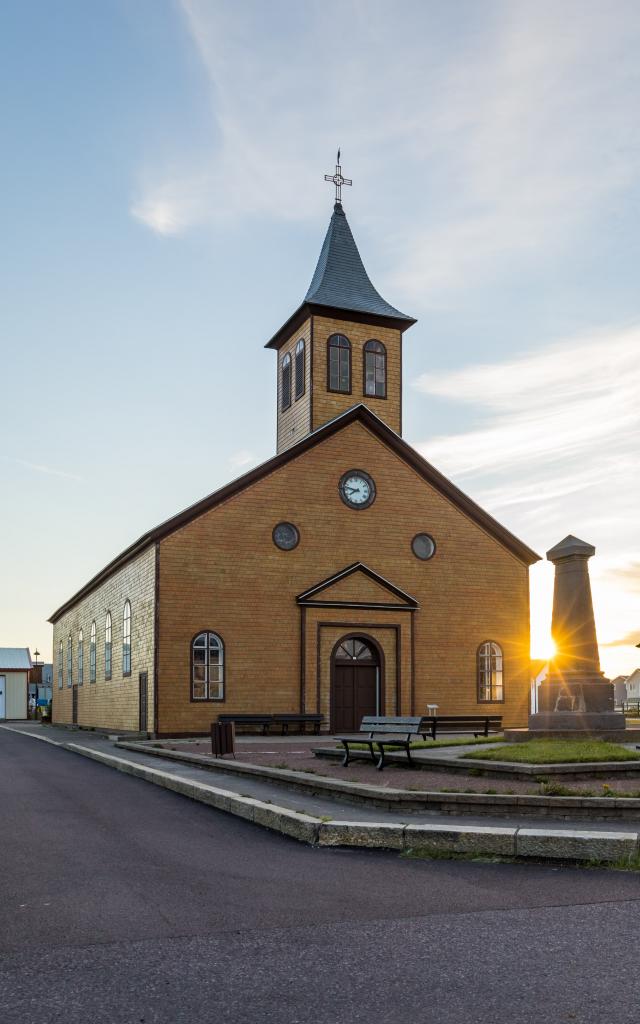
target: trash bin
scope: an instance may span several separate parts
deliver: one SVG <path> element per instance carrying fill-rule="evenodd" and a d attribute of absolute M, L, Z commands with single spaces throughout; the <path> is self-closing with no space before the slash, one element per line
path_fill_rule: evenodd
<path fill-rule="evenodd" d="M 235 739 L 235 723 L 225 723 L 215 722 L 211 724 L 211 735 L 212 753 L 214 757 L 223 757 L 227 754 L 231 754 L 235 757 L 234 747 Z"/>

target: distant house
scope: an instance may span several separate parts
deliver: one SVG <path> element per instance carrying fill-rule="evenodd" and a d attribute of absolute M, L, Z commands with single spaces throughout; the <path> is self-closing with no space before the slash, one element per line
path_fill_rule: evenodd
<path fill-rule="evenodd" d="M 53 668 L 53 663 L 38 663 L 33 665 L 29 679 L 29 698 L 34 697 L 37 701 L 52 700 Z"/>
<path fill-rule="evenodd" d="M 27 716 L 27 701 L 29 676 L 32 666 L 31 656 L 28 648 L 0 648 L 0 720 L 25 720 Z"/>
<path fill-rule="evenodd" d="M 626 683 L 628 676 L 620 675 L 611 680 L 614 687 L 614 697 L 615 705 L 618 706 L 625 702 L 628 697 Z"/>
<path fill-rule="evenodd" d="M 531 659 L 530 664 L 530 684 L 531 688 L 530 695 L 530 702 L 531 712 L 534 713 L 538 711 L 538 691 L 540 684 L 547 678 L 549 667 L 549 661 L 542 659 Z"/>
<path fill-rule="evenodd" d="M 627 700 L 640 700 L 640 668 L 637 668 L 626 680 L 626 684 Z"/>

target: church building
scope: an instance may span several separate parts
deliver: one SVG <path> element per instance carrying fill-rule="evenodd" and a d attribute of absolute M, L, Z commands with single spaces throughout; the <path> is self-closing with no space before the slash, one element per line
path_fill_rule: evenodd
<path fill-rule="evenodd" d="M 367 275 L 341 203 L 341 170 L 337 167 L 335 208 L 305 300 L 266 344 L 277 359 L 277 452 L 272 458 L 141 536 L 53 613 L 54 643 L 53 720 L 88 727 L 171 736 L 205 734 L 219 713 L 320 713 L 323 731 L 355 730 L 364 714 L 427 714 L 427 704 L 438 704 L 440 714 L 502 714 L 505 726 L 525 726 L 529 707 L 529 567 L 539 557 L 425 460 L 402 438 L 403 338 L 415 320 L 383 300 Z"/>

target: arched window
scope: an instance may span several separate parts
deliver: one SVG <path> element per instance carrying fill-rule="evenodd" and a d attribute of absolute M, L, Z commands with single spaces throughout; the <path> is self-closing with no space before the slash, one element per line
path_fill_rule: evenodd
<path fill-rule="evenodd" d="M 219 701 L 224 700 L 224 645 L 222 640 L 215 632 L 203 631 L 193 639 L 191 647 L 192 677 L 191 698 L 195 701 Z"/>
<path fill-rule="evenodd" d="M 302 338 L 296 343 L 295 354 L 295 398 L 296 400 L 303 396 L 305 391 L 305 343 Z"/>
<path fill-rule="evenodd" d="M 291 356 L 288 352 L 283 358 L 281 376 L 282 376 L 281 391 L 281 409 L 283 411 L 290 407 L 291 403 Z"/>
<path fill-rule="evenodd" d="M 376 340 L 368 340 L 364 347 L 364 395 L 385 398 L 386 394 L 386 350 L 383 344 Z"/>
<path fill-rule="evenodd" d="M 96 683 L 96 624 L 93 620 L 91 627 L 90 636 L 90 646 L 89 650 L 90 658 L 90 662 L 89 669 L 90 667 L 89 679 L 90 683 Z"/>
<path fill-rule="evenodd" d="M 374 658 L 372 650 L 367 643 L 359 638 L 352 638 L 343 641 L 337 649 L 335 655 L 336 660 L 341 661 L 365 661 L 372 662 Z"/>
<path fill-rule="evenodd" d="M 110 680 L 112 676 L 112 620 L 111 613 L 107 611 L 105 622 L 105 680 Z"/>
<path fill-rule="evenodd" d="M 486 641 L 479 646 L 477 654 L 477 674 L 478 702 L 502 702 L 504 698 L 503 677 L 503 656 L 501 647 L 497 643 L 490 641 Z"/>
<path fill-rule="evenodd" d="M 71 634 L 69 634 L 67 641 L 67 686 L 71 687 L 73 683 L 73 663 L 72 640 Z"/>
<path fill-rule="evenodd" d="M 78 686 L 83 686 L 84 673 L 83 656 L 84 652 L 83 643 L 83 630 L 81 629 L 78 636 Z"/>
<path fill-rule="evenodd" d="M 58 662 L 57 666 L 58 680 L 58 687 L 60 690 L 63 686 L 63 642 L 64 641 L 60 640 L 58 650 Z"/>
<path fill-rule="evenodd" d="M 123 676 L 131 676 L 131 606 L 129 600 L 126 600 L 124 605 L 123 614 L 123 631 L 122 654 L 122 668 Z"/>
<path fill-rule="evenodd" d="M 328 341 L 328 390 L 338 392 L 351 394 L 351 346 L 349 340 L 343 335 L 337 334 L 331 336 Z"/>

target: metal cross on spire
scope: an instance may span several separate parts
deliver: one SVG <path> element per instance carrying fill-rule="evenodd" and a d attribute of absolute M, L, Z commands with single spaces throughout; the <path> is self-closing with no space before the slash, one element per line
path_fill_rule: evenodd
<path fill-rule="evenodd" d="M 335 198 L 336 203 L 341 204 L 341 189 L 343 185 L 352 186 L 352 179 L 347 179 L 342 175 L 340 161 L 340 149 L 337 150 L 337 158 L 335 170 L 335 174 L 332 176 L 325 174 L 324 179 L 334 183 L 336 191 Z"/>

